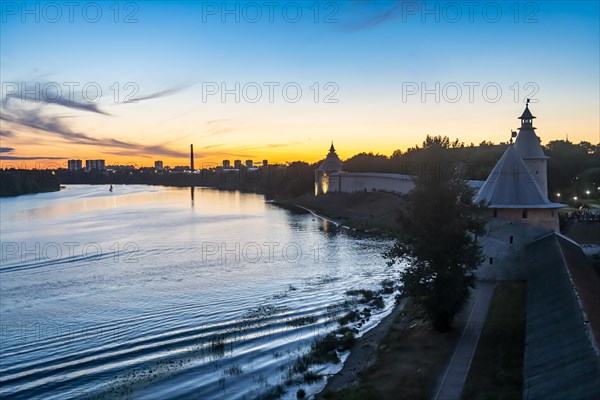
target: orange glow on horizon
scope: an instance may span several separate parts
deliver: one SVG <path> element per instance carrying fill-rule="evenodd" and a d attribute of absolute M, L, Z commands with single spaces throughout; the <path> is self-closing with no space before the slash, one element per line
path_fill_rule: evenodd
<path fill-rule="evenodd" d="M 25 158 L 21 160 L 1 159 L 0 164 L 3 168 L 67 168 L 67 159 L 81 159 L 85 165 L 85 159 L 105 159 L 107 165 L 132 165 L 138 167 L 153 167 L 156 160 L 161 160 L 165 166 L 189 166 L 189 144 L 194 143 L 196 169 L 222 165 L 222 160 L 252 160 L 256 165 L 266 159 L 272 164 L 302 161 L 313 163 L 322 160 L 326 155 L 332 140 L 340 158 L 344 160 L 363 152 L 390 156 L 397 148 L 404 152 L 407 148 L 421 145 L 427 135 L 444 135 L 453 140 L 458 139 L 467 146 L 471 143 L 477 145 L 484 140 L 496 143 L 507 142 L 510 138 L 510 131 L 518 128 L 517 116 L 522 112 L 522 104 L 506 104 L 482 108 L 476 106 L 461 108 L 460 113 L 437 104 L 432 107 L 416 107 L 414 115 L 407 115 L 407 110 L 396 116 L 387 118 L 360 116 L 350 121 L 337 115 L 308 122 L 304 119 L 285 122 L 278 121 L 249 124 L 236 123 L 219 120 L 182 124 L 175 120 L 168 128 L 160 126 L 153 128 L 146 126 L 136 127 L 133 120 L 116 118 L 110 121 L 110 125 L 96 125 L 101 117 L 92 116 L 91 120 L 81 120 L 76 124 L 77 131 L 93 132 L 101 143 L 104 137 L 97 131 L 128 132 L 114 137 L 137 146 L 132 149 L 101 145 L 95 146 L 70 143 L 63 139 L 41 136 L 30 131 L 22 132 L 22 139 L 2 138 L 2 147 L 13 147 L 19 151 L 2 153 L 2 155 Z M 568 137 L 571 142 L 587 141 L 596 144 L 600 141 L 600 122 L 595 117 L 592 104 L 581 105 L 574 115 L 557 110 L 555 106 L 535 104 L 530 108 L 536 117 L 535 126 L 543 144 Z M 157 146 L 180 157 L 152 152 Z M 129 126 L 127 130 L 116 129 L 122 125 Z M 54 160 L 40 158 L 44 156 L 60 158 Z M 433 107 L 435 117 L 427 115 Z M 391 110 L 382 110 L 382 114 L 390 114 Z M 469 118 L 472 113 L 478 117 Z M 171 133 L 176 129 L 180 134 Z"/>

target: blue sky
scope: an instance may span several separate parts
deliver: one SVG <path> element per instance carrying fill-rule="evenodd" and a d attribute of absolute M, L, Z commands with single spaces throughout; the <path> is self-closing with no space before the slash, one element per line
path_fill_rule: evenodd
<path fill-rule="evenodd" d="M 270 21 L 268 2 L 152 2 L 80 2 L 70 23 L 67 8 L 59 1 L 61 16 L 56 16 L 54 5 L 44 2 L 2 2 L 0 49 L 3 92 L 2 147 L 12 148 L 11 157 L 102 157 L 119 163 L 132 159 L 149 165 L 153 159 L 183 157 L 188 143 L 194 143 L 207 162 L 228 158 L 270 158 L 276 161 L 317 160 L 327 151 L 329 141 L 334 140 L 343 158 L 363 150 L 388 154 L 421 142 L 426 134 L 444 134 L 467 142 L 506 141 L 528 94 L 540 103 L 531 104 L 543 142 L 562 138 L 599 142 L 600 10 L 597 1 L 480 2 L 470 11 L 466 2 L 432 2 L 404 1 L 276 2 Z M 64 105 L 6 98 L 11 82 L 28 85 L 66 82 L 97 83 L 103 90 L 96 107 L 104 114 Z M 234 89 L 236 81 L 242 86 L 256 81 L 262 88 L 264 97 L 255 103 L 229 95 L 223 101 L 218 93 L 203 100 L 203 92 L 211 82 Z M 282 96 L 281 86 L 291 82 L 303 89 L 299 101 L 293 104 Z M 135 84 L 137 103 L 122 104 L 129 82 Z M 486 99 L 482 89 L 485 85 L 503 90 L 499 98 Z M 273 102 L 267 101 L 264 81 L 278 84 Z M 419 93 L 403 98 L 403 88 L 416 83 Z M 438 102 L 433 93 L 421 99 L 421 88 L 434 89 L 439 83 Z M 336 103 L 324 103 L 324 96 L 335 91 Z M 23 123 L 32 111 L 36 115 L 36 125 Z M 469 102 L 467 81 L 475 87 L 473 100 Z M 460 86 L 463 95 L 454 102 L 454 86 Z M 114 101 L 113 83 L 119 87 L 119 102 Z M 314 98 L 314 82 L 319 88 L 318 102 Z M 261 5 L 261 16 L 256 18 L 256 5 Z M 92 23 L 98 8 L 102 14 Z M 54 128 L 46 130 L 49 118 Z M 69 135 L 86 135 L 75 140 Z"/>

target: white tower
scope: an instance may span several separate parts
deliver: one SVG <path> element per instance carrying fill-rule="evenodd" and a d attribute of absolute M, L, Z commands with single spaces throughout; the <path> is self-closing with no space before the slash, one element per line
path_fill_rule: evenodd
<path fill-rule="evenodd" d="M 539 138 L 536 133 L 531 121 L 537 117 L 532 115 L 528 107 L 529 99 L 527 99 L 526 108 L 520 117 L 521 125 L 515 144 L 515 148 L 525 163 L 531 176 L 535 180 L 539 187 L 540 191 L 547 201 L 548 198 L 547 173 L 547 161 L 548 157 L 544 154 Z"/>
<path fill-rule="evenodd" d="M 334 146 L 332 142 L 328 155 L 315 172 L 315 195 L 337 191 L 339 180 L 335 176 L 341 172 L 343 163 L 342 162 L 336 153 Z"/>

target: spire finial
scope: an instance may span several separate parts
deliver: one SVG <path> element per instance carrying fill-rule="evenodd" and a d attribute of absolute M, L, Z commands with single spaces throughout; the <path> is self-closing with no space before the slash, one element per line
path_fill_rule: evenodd
<path fill-rule="evenodd" d="M 528 97 L 526 100 L 526 105 L 527 107 L 530 102 L 530 100 Z"/>

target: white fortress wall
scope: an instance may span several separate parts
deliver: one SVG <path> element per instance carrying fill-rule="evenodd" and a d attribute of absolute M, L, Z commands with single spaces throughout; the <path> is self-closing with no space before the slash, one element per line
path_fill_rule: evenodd
<path fill-rule="evenodd" d="M 408 193 L 414 186 L 411 176 L 398 174 L 378 173 L 341 173 L 337 175 L 339 182 L 339 191 L 349 193 L 364 191 L 384 191 L 402 194 Z"/>
<path fill-rule="evenodd" d="M 400 194 L 405 194 L 414 188 L 413 177 L 408 175 L 388 173 L 352 172 L 341 172 L 339 173 L 316 175 L 316 193 L 327 193 L 335 192 L 352 193 L 370 191 L 383 191 Z M 482 181 L 467 181 L 467 184 L 474 189 L 479 189 L 484 182 Z"/>

